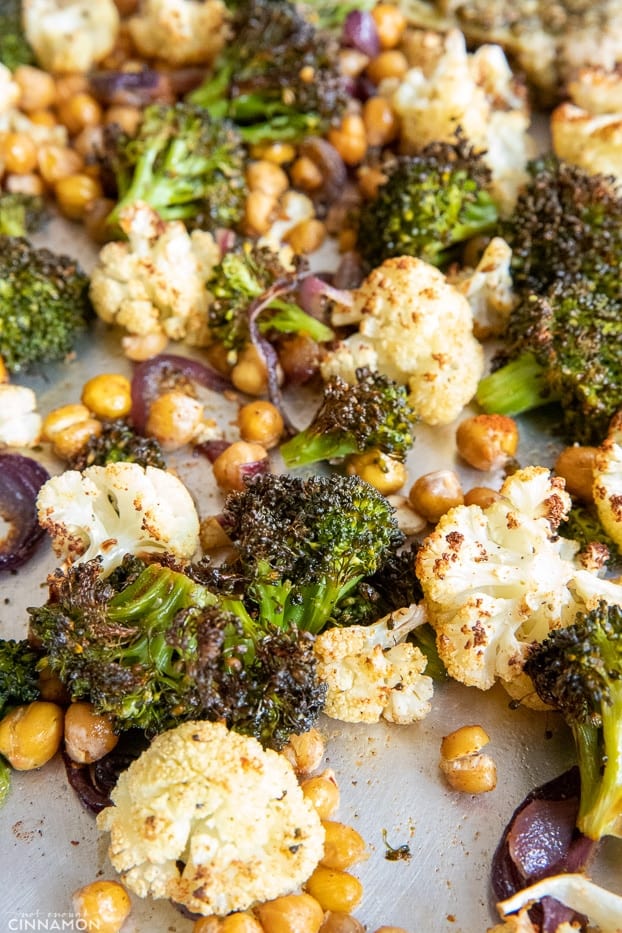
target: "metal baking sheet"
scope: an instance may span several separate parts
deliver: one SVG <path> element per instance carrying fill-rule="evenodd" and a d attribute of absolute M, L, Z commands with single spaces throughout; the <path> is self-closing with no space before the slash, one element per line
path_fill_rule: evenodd
<path fill-rule="evenodd" d="M 410 933 L 482 933 L 496 920 L 489 887 L 491 857 L 513 809 L 534 786 L 557 775 L 572 763 L 572 741 L 556 716 L 511 708 L 508 695 L 500 688 L 485 693 L 453 683 L 436 686 L 432 712 L 422 723 L 411 725 L 346 725 L 323 717 L 320 726 L 327 740 L 326 767 L 333 768 L 341 789 L 341 804 L 336 818 L 357 828 L 369 846 L 370 858 L 353 869 L 364 885 L 364 899 L 354 914 L 372 932 L 382 925 L 401 926 Z M 2 831 L 1 861 L 5 880 L 0 895 L 0 931 L 81 929 L 71 910 L 71 894 L 77 888 L 96 879 L 116 876 L 106 856 L 107 836 L 98 833 L 93 819 L 81 806 L 65 779 L 63 766 L 58 759 L 37 772 L 14 773 L 10 797 L 0 812 Z M 100 371 L 131 371 L 119 348 L 119 334 L 96 323 L 93 335 L 80 344 L 75 359 L 27 381 L 36 391 L 42 413 L 69 401 L 78 401 L 83 381 Z M 498 767 L 498 787 L 482 797 L 455 793 L 444 784 L 438 766 L 440 740 L 444 734 L 466 723 L 481 723 L 492 738 L 489 750 Z M 16 574 L 0 576 L 0 632 L 3 637 L 24 637 L 27 607 L 46 600 L 45 578 L 56 562 L 46 542 L 32 562 Z M 455 425 L 435 430 L 420 428 L 409 461 L 411 477 L 442 467 L 458 468 L 466 486 L 498 483 L 500 478 L 462 469 L 455 456 Z M 123 929 L 129 933 L 190 933 L 192 924 L 167 902 L 133 900 L 133 912 Z M 187 454 L 174 462 L 196 499 L 201 516 L 217 511 L 222 498 L 214 485 L 209 463 Z M 544 421 L 521 421 L 520 463 L 552 464 L 558 447 Z M 78 257 L 88 270 L 95 254 L 82 228 L 56 221 L 46 232 L 45 243 Z M 593 876 L 613 889 L 622 890 L 619 869 L 622 843 L 612 841 L 605 846 Z M 213 412 L 231 432 L 236 407 L 210 395 Z M 388 861 L 385 841 L 393 847 L 409 845 L 409 860 Z M 330 258 L 327 253 L 316 262 L 324 269 Z"/>

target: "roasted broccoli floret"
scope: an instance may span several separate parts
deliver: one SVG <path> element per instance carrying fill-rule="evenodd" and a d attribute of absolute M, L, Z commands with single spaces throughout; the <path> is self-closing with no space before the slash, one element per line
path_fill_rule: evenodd
<path fill-rule="evenodd" d="M 20 193 L 2 192 L 0 196 L 0 235 L 24 237 L 39 230 L 47 219 L 47 209 L 44 199 L 39 196 Z"/>
<path fill-rule="evenodd" d="M 216 119 L 228 118 L 236 124 L 244 141 L 251 144 L 274 140 L 297 140 L 307 135 L 321 135 L 332 120 L 340 115 L 348 100 L 345 81 L 337 68 L 332 40 L 303 16 L 293 3 L 282 0 L 247 0 L 237 5 L 232 25 L 233 38 L 220 54 L 210 75 L 187 99 L 205 109 Z"/>
<path fill-rule="evenodd" d="M 622 405 L 622 300 L 609 297 L 594 280 L 578 275 L 552 283 L 545 297 L 531 294 L 524 298 L 512 313 L 503 351 L 497 356 L 492 373 L 481 380 L 477 390 L 477 400 L 485 411 L 513 415 L 552 403 L 559 403 L 562 414 L 560 429 L 568 440 L 585 444 L 600 443 L 606 434 L 611 417 Z"/>
<path fill-rule="evenodd" d="M 622 607 L 603 602 L 593 611 L 578 614 L 575 623 L 569 627 L 554 630 L 541 644 L 534 646 L 525 664 L 525 671 L 529 675 L 540 698 L 560 711 L 571 730 L 575 743 L 581 781 L 580 803 L 577 824 L 580 831 L 591 839 L 598 840 L 607 835 L 622 837 L 622 785 L 619 777 L 622 766 Z"/>
<path fill-rule="evenodd" d="M 459 246 L 474 236 L 490 231 L 497 222 L 497 207 L 486 189 L 490 182 L 490 171 L 480 155 L 474 152 L 465 140 L 459 138 L 456 143 L 434 142 L 415 155 L 398 157 L 382 169 L 388 180 L 380 185 L 375 196 L 362 204 L 358 217 L 357 248 L 370 267 L 375 268 L 391 257 L 406 255 L 414 256 L 441 268 L 456 258 Z"/>
<path fill-rule="evenodd" d="M 40 696 L 38 666 L 40 656 L 26 640 L 12 640 L 0 640 L 0 719 L 4 716 L 10 706 L 29 703 L 37 699 Z"/>
<path fill-rule="evenodd" d="M 244 175 L 244 149 L 234 125 L 222 120 L 212 120 L 206 111 L 185 103 L 172 105 L 154 104 L 146 108 L 136 134 L 132 137 L 113 124 L 106 129 L 103 162 L 105 171 L 114 178 L 119 199 L 108 220 L 115 224 L 124 206 L 139 200 L 146 202 L 165 220 L 181 219 L 189 225 L 209 229 L 219 227 L 234 228 L 241 219 L 246 189 Z"/>
<path fill-rule="evenodd" d="M 282 333 L 306 333 L 318 342 L 331 340 L 333 331 L 318 320 L 305 313 L 298 305 L 285 299 L 294 292 L 304 270 L 300 262 L 294 269 L 287 269 L 273 250 L 244 241 L 236 248 L 226 253 L 221 262 L 214 269 L 206 285 L 214 298 L 208 310 L 210 333 L 229 350 L 240 350 L 250 339 L 250 317 L 254 309 L 259 311 L 258 324 L 259 332 L 274 331 Z"/>
<path fill-rule="evenodd" d="M 592 175 L 550 156 L 530 163 L 530 180 L 519 198 L 514 214 L 500 229 L 513 250 L 512 275 L 519 302 L 510 316 L 504 347 L 493 359 L 493 372 L 482 380 L 476 396 L 485 411 L 514 415 L 551 403 L 558 403 L 562 410 L 561 430 L 570 441 L 601 443 L 611 417 L 622 404 L 622 200 L 604 176 Z"/>
<path fill-rule="evenodd" d="M 34 247 L 24 238 L 0 236 L 0 354 L 9 372 L 16 373 L 44 362 L 61 359 L 71 352 L 79 333 L 85 328 L 91 305 L 88 298 L 88 278 L 72 258 Z"/>
<path fill-rule="evenodd" d="M 238 731 L 254 735 L 267 745 L 281 747 L 292 732 L 306 731 L 314 723 L 323 705 L 324 689 L 317 681 L 310 638 L 293 627 L 283 632 L 258 615 L 252 619 L 240 599 L 222 599 L 177 567 L 156 563 L 148 565 L 136 558 L 127 558 L 122 565 L 104 580 L 99 559 L 56 571 L 49 579 L 49 600 L 45 606 L 29 609 L 31 633 L 39 640 L 51 671 L 56 672 L 74 699 L 89 698 L 98 711 L 110 714 L 118 731 L 138 727 L 152 736 L 185 720 L 204 718 L 223 721 Z"/>
<path fill-rule="evenodd" d="M 331 378 L 324 386 L 322 403 L 308 427 L 281 445 L 280 451 L 286 466 L 290 469 L 325 460 L 339 459 L 351 454 L 376 448 L 402 462 L 413 444 L 413 429 L 414 413 L 409 403 L 407 389 L 383 375 L 365 368 L 356 370 L 357 382 L 353 386 L 338 376 Z"/>
<path fill-rule="evenodd" d="M 402 541 L 392 506 L 373 487 L 354 476 L 314 476 L 305 478 L 270 474 L 253 480 L 244 491 L 231 493 L 226 499 L 222 521 L 237 552 L 237 560 L 228 567 L 232 579 L 236 571 L 249 598 L 258 608 L 260 616 L 281 627 L 294 625 L 316 635 L 329 622 L 341 603 L 355 588 L 361 579 L 379 569 L 396 543 Z"/>
<path fill-rule="evenodd" d="M 562 537 L 577 541 L 583 550 L 592 543 L 603 544 L 609 552 L 609 562 L 616 563 L 621 559 L 619 548 L 604 528 L 598 516 L 597 510 L 592 506 L 574 503 L 566 521 L 559 526 L 559 533 Z"/>
<path fill-rule="evenodd" d="M 21 0 L 2 0 L 0 7 L 0 62 L 13 71 L 20 65 L 35 64 L 34 54 L 26 38 L 22 23 L 21 12 Z"/>
<path fill-rule="evenodd" d="M 308 0 L 302 7 L 308 19 L 322 29 L 331 29 L 340 26 L 351 12 L 371 10 L 377 0 L 339 0 L 339 2 L 332 2 L 332 0 Z"/>
<path fill-rule="evenodd" d="M 149 466 L 164 469 L 166 465 L 160 444 L 155 438 L 139 435 L 123 418 L 112 421 L 103 423 L 101 434 L 91 436 L 86 443 L 67 463 L 67 469 L 77 470 L 81 471 L 91 466 L 121 461 L 135 462 L 144 467 Z"/>

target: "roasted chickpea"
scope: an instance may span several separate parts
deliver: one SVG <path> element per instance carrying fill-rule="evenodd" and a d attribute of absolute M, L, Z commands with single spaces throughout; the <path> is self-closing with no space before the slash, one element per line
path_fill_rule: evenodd
<path fill-rule="evenodd" d="M 354 917 L 348 913 L 329 911 L 325 914 L 324 922 L 319 933 L 365 933 L 365 927 Z"/>
<path fill-rule="evenodd" d="M 559 455 L 554 466 L 554 472 L 565 479 L 567 492 L 587 503 L 593 502 L 593 489 L 595 458 L 598 452 L 598 448 L 587 446 L 576 446 L 566 447 Z"/>
<path fill-rule="evenodd" d="M 483 509 L 487 508 L 494 502 L 501 498 L 500 493 L 493 489 L 488 487 L 483 487 L 476 486 L 467 491 L 464 496 L 464 504 L 468 506 L 472 505 L 476 505 Z"/>
<path fill-rule="evenodd" d="M 49 761 L 58 751 L 63 736 L 63 711 L 57 704 L 44 701 L 35 701 L 27 705 L 21 705 L 14 708 L 0 721 L 0 752 L 16 770 L 33 770 L 41 767 Z"/>
<path fill-rule="evenodd" d="M 441 748 L 440 768 L 447 781 L 453 789 L 463 793 L 476 794 L 490 792 L 496 787 L 497 775 L 495 763 L 489 755 L 479 753 L 489 743 L 489 737 L 483 728 L 476 724 L 461 727 L 442 739 Z"/>
<path fill-rule="evenodd" d="M 501 467 L 516 454 L 519 438 L 518 427 L 514 419 L 501 414 L 481 414 L 464 419 L 458 427 L 456 434 L 457 449 L 460 455 L 465 461 L 478 470 L 487 471 Z"/>
<path fill-rule="evenodd" d="M 373 449 L 360 454 L 354 454 L 347 458 L 346 472 L 350 475 L 356 475 L 372 485 L 385 496 L 396 492 L 403 487 L 408 477 L 407 471 L 404 464 L 379 450 Z"/>
<path fill-rule="evenodd" d="M 146 433 L 158 440 L 164 450 L 175 450 L 191 442 L 197 435 L 203 423 L 203 405 L 196 399 L 178 390 L 172 390 L 159 395 L 151 404 L 146 424 Z"/>
<path fill-rule="evenodd" d="M 107 419 L 122 418 L 129 414 L 131 407 L 131 382 L 126 376 L 116 373 L 104 373 L 93 377 L 84 384 L 81 395 L 81 402 L 95 415 L 100 418 Z"/>
<path fill-rule="evenodd" d="M 239 411 L 237 420 L 241 437 L 245 441 L 261 444 L 264 448 L 269 449 L 277 445 L 282 435 L 284 427 L 283 419 L 277 408 L 269 401 L 257 400 L 242 406 Z"/>
<path fill-rule="evenodd" d="M 236 362 L 231 371 L 231 380 L 236 389 L 246 394 L 255 396 L 264 394 L 267 389 L 268 377 L 266 366 L 254 346 L 250 345 L 241 351 Z"/>
<path fill-rule="evenodd" d="M 213 472 L 217 483 L 223 491 L 242 491 L 245 487 L 245 476 L 249 474 L 244 468 L 251 464 L 255 464 L 267 459 L 267 450 L 259 444 L 242 441 L 231 443 L 213 462 Z"/>
<path fill-rule="evenodd" d="M 319 903 L 323 909 L 348 913 L 359 904 L 363 894 L 363 888 L 359 879 L 347 872 L 329 868 L 320 863 L 315 869 L 305 884 L 305 888 Z"/>
<path fill-rule="evenodd" d="M 325 832 L 324 854 L 320 862 L 326 868 L 341 870 L 346 870 L 356 863 L 368 858 L 369 854 L 364 839 L 354 828 L 338 821 L 326 820 L 322 822 Z"/>
<path fill-rule="evenodd" d="M 435 523 L 452 507 L 462 504 L 464 500 L 463 493 L 459 478 L 455 472 L 450 470 L 438 470 L 424 475 L 418 478 L 409 492 L 409 500 L 413 508 L 430 522 Z"/>
<path fill-rule="evenodd" d="M 312 728 L 306 732 L 296 735 L 291 735 L 288 743 L 281 751 L 288 759 L 298 773 L 308 773 L 316 769 L 320 764 L 325 752 L 325 742 L 317 729 Z"/>
<path fill-rule="evenodd" d="M 378 3 L 371 9 L 371 14 L 375 22 L 379 41 L 382 49 L 391 49 L 396 47 L 402 38 L 406 29 L 407 23 L 406 18 L 398 6 L 391 3 Z"/>
<path fill-rule="evenodd" d="M 318 933 L 324 919 L 324 911 L 316 899 L 307 893 L 287 895 L 259 905 L 255 908 L 255 912 L 263 929 L 264 933 Z"/>
<path fill-rule="evenodd" d="M 261 159 L 250 163 L 246 171 L 246 178 L 249 189 L 262 191 L 270 196 L 277 198 L 287 190 L 289 183 L 287 175 L 281 167 L 273 162 L 265 159 Z"/>
<path fill-rule="evenodd" d="M 362 117 L 358 114 L 353 113 L 344 115 L 340 125 L 329 130 L 328 140 L 337 151 L 345 163 L 350 166 L 358 165 L 363 159 L 367 151 L 367 140 L 365 128 Z"/>
<path fill-rule="evenodd" d="M 309 778 L 301 782 L 301 787 L 303 794 L 312 804 L 322 820 L 329 819 L 338 808 L 340 800 L 340 792 L 334 773 L 330 768 L 320 774 Z"/>
<path fill-rule="evenodd" d="M 72 760 L 79 763 L 88 764 L 97 761 L 113 749 L 118 744 L 118 736 L 114 732 L 110 717 L 104 714 L 96 714 L 91 703 L 83 701 L 71 703 L 65 714 L 64 735 L 66 752 Z"/>
<path fill-rule="evenodd" d="M 131 903 L 128 893 L 119 882 L 102 880 L 85 886 L 76 891 L 73 896 L 73 908 L 77 917 L 85 924 L 84 929 L 96 930 L 100 933 L 119 933 L 124 923 L 131 911 Z"/>

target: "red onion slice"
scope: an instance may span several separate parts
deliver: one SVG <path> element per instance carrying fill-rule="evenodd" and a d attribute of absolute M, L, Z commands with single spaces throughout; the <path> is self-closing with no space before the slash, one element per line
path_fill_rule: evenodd
<path fill-rule="evenodd" d="M 136 365 L 132 379 L 131 392 L 132 400 L 131 421 L 136 431 L 140 433 L 144 432 L 151 402 L 162 392 L 162 382 L 167 379 L 173 380 L 184 378 L 191 382 L 220 393 L 232 387 L 230 382 L 211 368 L 198 361 L 172 354 L 161 354 Z"/>
<path fill-rule="evenodd" d="M 33 459 L 16 453 L 0 453 L 0 514 L 9 527 L 8 531 L 0 542 L 0 570 L 13 570 L 21 566 L 29 559 L 45 532 L 38 522 L 36 508 L 36 498 L 41 487 L 50 477 L 47 471 Z"/>
<path fill-rule="evenodd" d="M 359 10 L 349 12 L 344 22 L 342 34 L 342 44 L 356 49 L 371 58 L 376 57 L 380 51 L 380 44 L 376 22 L 369 11 Z"/>
<path fill-rule="evenodd" d="M 298 301 L 303 310 L 311 316 L 320 320 L 324 320 L 325 301 L 330 300 L 349 307 L 353 305 L 353 296 L 350 291 L 340 289 L 333 286 L 319 276 L 307 275 L 302 281 L 298 290 Z"/>

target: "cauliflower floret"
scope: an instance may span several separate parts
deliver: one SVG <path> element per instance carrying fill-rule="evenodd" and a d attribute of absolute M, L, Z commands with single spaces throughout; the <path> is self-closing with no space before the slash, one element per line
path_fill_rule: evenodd
<path fill-rule="evenodd" d="M 191 558 L 199 546 L 199 519 L 190 493 L 179 479 L 165 470 L 126 462 L 116 462 L 101 466 L 92 466 L 82 472 L 70 470 L 51 478 L 42 486 L 37 499 L 38 521 L 51 535 L 54 553 L 70 562 L 87 560 L 101 556 L 106 574 L 120 564 L 125 554 L 171 553 L 180 558 Z"/>
<path fill-rule="evenodd" d="M 12 73 L 4 64 L 0 63 L 0 113 L 3 113 L 15 107 L 19 100 L 21 93 L 19 86 L 12 78 Z"/>
<path fill-rule="evenodd" d="M 381 717 L 391 722 L 406 724 L 422 719 L 430 712 L 433 683 L 431 678 L 423 674 L 427 661 L 419 648 L 404 641 L 410 631 L 427 620 L 423 608 L 413 605 L 396 611 L 368 626 L 355 625 L 327 630 L 316 638 L 314 649 L 318 661 L 317 676 L 328 685 L 324 711 L 328 716 L 346 722 L 378 722 Z"/>
<path fill-rule="evenodd" d="M 22 15 L 26 36 L 36 55 L 39 64 L 49 72 L 86 72 L 113 49 L 119 29 L 119 13 L 113 0 L 98 0 L 94 2 L 87 0 L 25 0 L 22 4 Z"/>
<path fill-rule="evenodd" d="M 49 126 L 33 122 L 27 115 L 16 108 L 11 108 L 3 112 L 0 105 L 0 133 L 16 132 L 25 134 L 39 147 L 49 144 L 63 147 L 68 145 L 69 136 L 66 127 L 59 123 Z"/>
<path fill-rule="evenodd" d="M 131 37 L 139 53 L 146 58 L 158 58 L 176 66 L 195 64 L 207 65 L 212 62 L 222 47 L 226 38 L 227 9 L 224 3 L 218 0 L 143 0 L 138 14 L 130 18 L 128 25 Z"/>
<path fill-rule="evenodd" d="M 463 33 L 451 29 L 444 38 L 444 47 L 432 66 L 427 58 L 421 67 L 410 68 L 398 84 L 392 79 L 380 85 L 381 94 L 388 96 L 401 121 L 401 138 L 406 151 L 416 151 L 436 140 L 453 141 L 459 128 L 474 148 L 482 153 L 492 172 L 494 192 L 505 210 L 510 211 L 515 201 L 518 190 L 526 179 L 525 167 L 534 150 L 533 140 L 528 136 L 529 118 L 525 88 L 515 79 L 500 45 L 483 45 L 473 54 L 468 54 Z"/>
<path fill-rule="evenodd" d="M 265 749 L 253 738 L 229 732 L 222 723 L 188 722 L 157 737 L 146 751 L 123 772 L 111 796 L 114 803 L 97 817 L 98 828 L 111 833 L 109 858 L 129 888 L 142 897 L 169 898 L 196 913 L 223 915 L 290 893 L 308 878 L 323 855 L 324 831 L 315 809 L 303 795 L 290 763 L 281 754 Z"/>
<path fill-rule="evenodd" d="M 416 566 L 430 622 L 436 630 L 438 651 L 451 676 L 468 685 L 489 689 L 498 678 L 509 682 L 520 675 L 527 646 L 534 641 L 541 641 L 551 629 L 572 623 L 578 610 L 585 609 L 592 598 L 588 592 L 591 580 L 602 593 L 608 582 L 583 569 L 575 557 L 579 545 L 558 536 L 555 530 L 572 505 L 561 478 L 551 476 L 547 469 L 533 466 L 516 472 L 503 483 L 500 498 L 484 510 L 475 505 L 455 507 L 443 516 L 434 531 L 425 539 L 417 557 Z"/>
<path fill-rule="evenodd" d="M 613 541 L 622 549 L 622 412 L 615 416 L 611 423 L 607 437 L 598 450 L 594 470 L 593 494 L 599 517 L 603 526 Z"/>
<path fill-rule="evenodd" d="M 336 312 L 332 323 L 359 323 L 358 332 L 347 338 L 326 356 L 322 364 L 322 376 L 327 379 L 336 374 L 350 382 L 355 382 L 355 370 L 364 365 L 410 387 L 409 400 L 418 418 L 431 426 L 451 423 L 474 396 L 484 366 L 483 349 L 472 333 L 472 313 L 467 299 L 450 284 L 439 270 L 417 258 L 406 256 L 389 259 L 373 271 L 353 294 L 353 306 Z"/>
<path fill-rule="evenodd" d="M 554 152 L 561 158 L 576 165 L 593 174 L 599 173 L 614 177 L 622 185 L 622 71 L 619 67 L 609 71 L 596 67 L 587 67 L 580 70 L 577 76 L 569 85 L 570 102 L 563 103 L 554 110 L 551 120 L 551 131 Z"/>
<path fill-rule="evenodd" d="M 34 391 L 28 387 L 6 384 L 0 384 L 0 445 L 4 444 L 10 447 L 33 447 L 39 442 L 42 424 L 42 418 L 36 410 L 37 401 Z"/>
<path fill-rule="evenodd" d="M 487 246 L 476 268 L 463 270 L 455 279 L 449 278 L 450 282 L 468 299 L 473 315 L 473 328 L 475 336 L 481 340 L 502 334 L 505 329 L 516 300 L 512 287 L 512 280 L 510 271 L 512 254 L 510 246 L 501 237 L 494 237 Z"/>
<path fill-rule="evenodd" d="M 122 211 L 120 224 L 129 242 L 112 242 L 104 245 L 91 275 L 90 296 L 97 314 L 104 321 L 118 325 L 135 335 L 164 334 L 168 339 L 181 340 L 199 346 L 209 344 L 208 314 L 209 294 L 204 284 L 220 258 L 219 248 L 211 234 L 197 230 L 189 234 L 182 221 L 165 222 L 144 202 L 136 202 Z"/>

